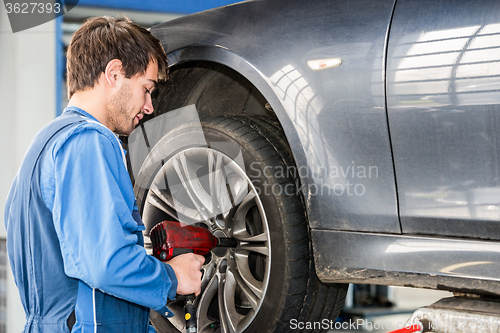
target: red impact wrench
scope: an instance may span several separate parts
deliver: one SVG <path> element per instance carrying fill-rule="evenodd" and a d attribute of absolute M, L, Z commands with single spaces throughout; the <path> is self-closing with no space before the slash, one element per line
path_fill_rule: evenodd
<path fill-rule="evenodd" d="M 235 238 L 218 238 L 211 234 L 210 231 L 202 227 L 198 227 L 190 225 L 182 224 L 176 221 L 163 221 L 151 229 L 150 236 L 154 256 L 161 261 L 165 262 L 180 254 L 191 253 L 202 255 L 206 254 L 216 247 L 235 247 L 239 244 Z M 186 304 L 184 308 L 186 324 L 186 331 L 189 333 L 197 333 L 196 309 L 194 302 L 196 297 L 195 294 L 186 295 Z"/>

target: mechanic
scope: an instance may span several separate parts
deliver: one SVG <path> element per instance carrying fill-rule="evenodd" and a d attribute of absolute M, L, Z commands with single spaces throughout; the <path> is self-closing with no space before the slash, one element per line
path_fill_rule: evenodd
<path fill-rule="evenodd" d="M 63 114 L 40 131 L 32 142 L 8 195 L 5 212 L 8 255 L 27 318 L 24 332 L 87 332 L 155 332 L 149 325 L 149 308 L 165 316 L 173 315 L 166 306 L 168 299 L 174 299 L 176 294 L 199 294 L 201 289 L 201 268 L 205 257 L 193 254 L 181 255 L 164 264 L 147 254 L 143 246 L 142 231 L 144 227 L 138 212 L 132 185 L 126 168 L 125 155 L 117 135 L 129 135 L 144 115 L 153 113 L 151 93 L 159 80 L 165 80 L 168 73 L 167 59 L 160 42 L 147 31 L 126 18 L 97 17 L 87 20 L 74 35 L 67 53 L 67 74 L 69 103 Z"/>

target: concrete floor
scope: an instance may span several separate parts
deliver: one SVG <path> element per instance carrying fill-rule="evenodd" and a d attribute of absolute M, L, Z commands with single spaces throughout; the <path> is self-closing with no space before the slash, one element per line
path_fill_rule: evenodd
<path fill-rule="evenodd" d="M 391 287 L 392 296 L 391 301 L 396 305 L 393 309 L 396 314 L 386 315 L 378 315 L 374 309 L 372 313 L 373 316 L 366 318 L 355 318 L 349 322 L 345 322 L 343 328 L 330 330 L 329 333 L 386 333 L 403 327 L 406 322 L 414 311 L 420 307 L 430 305 L 442 298 L 451 297 L 454 295 L 449 292 L 399 287 Z"/>

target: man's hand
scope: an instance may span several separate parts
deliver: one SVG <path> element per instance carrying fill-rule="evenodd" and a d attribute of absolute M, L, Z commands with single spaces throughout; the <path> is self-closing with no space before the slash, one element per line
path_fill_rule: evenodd
<path fill-rule="evenodd" d="M 192 294 L 199 295 L 201 291 L 201 280 L 202 274 L 200 270 L 205 260 L 203 256 L 192 253 L 185 253 L 187 254 L 178 255 L 167 262 L 174 270 L 178 281 L 177 294 L 184 295 Z"/>

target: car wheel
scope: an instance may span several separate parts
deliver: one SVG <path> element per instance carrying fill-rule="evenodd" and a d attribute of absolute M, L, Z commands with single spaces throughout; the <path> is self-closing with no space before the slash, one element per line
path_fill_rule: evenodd
<path fill-rule="evenodd" d="M 200 122 L 207 145 L 196 145 L 189 142 L 198 129 L 190 125 L 177 127 L 160 140 L 152 149 L 149 155 L 162 156 L 161 161 L 153 164 L 151 158 L 141 170 L 150 170 L 137 178 L 149 177 L 147 186 L 136 186 L 136 193 L 146 228 L 146 247 L 148 243 L 147 233 L 156 224 L 164 220 L 177 220 L 206 227 L 216 236 L 233 237 L 239 241 L 236 248 L 217 248 L 207 255 L 202 270 L 202 293 L 196 299 L 198 332 L 297 332 L 298 323 L 335 319 L 342 307 L 347 289 L 346 285 L 323 284 L 317 278 L 314 267 L 307 216 L 291 152 L 280 126 L 267 118 L 233 117 L 208 118 Z M 158 332 L 185 332 L 183 301 L 179 299 L 168 306 L 176 315 L 167 319 L 152 311 L 150 320 Z"/>

